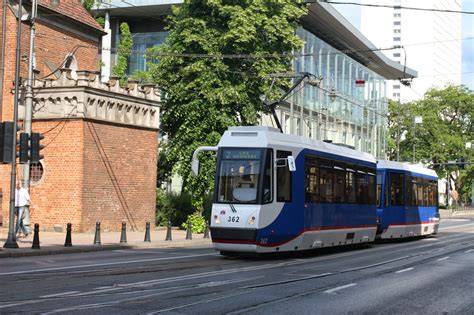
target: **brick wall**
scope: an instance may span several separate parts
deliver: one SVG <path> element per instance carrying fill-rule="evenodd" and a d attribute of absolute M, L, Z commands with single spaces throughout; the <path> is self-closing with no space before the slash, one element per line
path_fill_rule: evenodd
<path fill-rule="evenodd" d="M 64 121 L 34 121 L 33 129 L 44 134 L 44 175 L 39 183 L 31 185 L 31 224 L 40 223 L 41 229 L 50 230 L 59 225 L 64 230 L 67 223 L 72 223 L 75 231 L 94 231 L 96 221 L 100 221 L 103 230 L 120 230 L 122 221 L 128 222 L 126 226 L 144 230 L 146 221 L 154 222 L 156 193 L 157 131 L 77 119 Z M 3 212 L 4 218 L 8 219 L 8 204 Z M 4 220 L 5 226 L 9 220 Z M 18 176 L 21 178 L 21 169 Z"/>
<path fill-rule="evenodd" d="M 85 70 L 97 70 L 99 64 L 98 43 L 79 36 L 75 34 L 37 20 L 36 27 L 35 52 L 36 58 L 36 68 L 40 71 L 39 77 L 49 74 L 50 70 L 46 65 L 46 60 L 56 65 L 60 65 L 68 53 L 72 51 L 77 45 L 86 46 L 77 49 L 75 56 L 78 63 L 78 69 Z M 3 84 L 2 97 L 0 116 L 0 121 L 11 121 L 13 117 L 13 113 L 14 95 L 11 93 L 14 87 L 16 50 L 17 21 L 14 15 L 8 7 L 6 13 L 7 21 L 6 19 L 5 59 Z M 8 224 L 8 213 L 10 188 L 9 190 L 11 169 L 10 165 L 0 165 L 0 189 L 3 196 L 0 201 L 0 222 L 4 225 Z M 22 27 L 21 47 L 20 54 L 21 58 L 20 75 L 23 79 L 27 77 L 27 73 L 30 29 L 28 25 L 23 22 Z M 1 28 L 1 21 L 4 13 L 0 4 L 0 30 Z M 40 131 L 35 129 L 36 125 L 34 123 L 33 131 Z M 49 140 L 45 139 L 46 144 Z M 50 197 L 54 199 L 54 195 Z"/>
<path fill-rule="evenodd" d="M 128 227 L 135 227 L 141 230 L 145 229 L 145 222 L 149 221 L 154 224 L 156 193 L 157 131 L 126 127 L 110 124 L 86 121 L 84 128 L 84 191 L 83 198 L 84 202 L 83 215 L 84 230 L 92 230 L 96 221 L 101 221 L 102 228 L 108 230 L 120 230 L 122 220 L 126 222 Z"/>
<path fill-rule="evenodd" d="M 69 221 L 75 228 L 81 225 L 81 212 L 82 208 L 84 155 L 83 120 L 71 120 L 55 121 L 34 121 L 33 130 L 44 134 L 45 138 L 41 141 L 45 147 L 42 152 L 44 156 L 43 164 L 44 172 L 43 178 L 36 184 L 32 183 L 30 187 L 31 203 L 30 212 L 32 224 L 39 223 L 42 229 L 51 229 L 56 225 L 64 227 Z"/>
<path fill-rule="evenodd" d="M 101 221 L 103 230 L 120 230 L 122 220 L 127 222 L 128 226 L 144 230 L 146 220 L 154 223 L 156 190 L 157 131 L 78 119 L 70 120 L 33 120 L 33 131 L 44 133 L 44 176 L 40 182 L 31 186 L 31 224 L 39 223 L 42 229 L 50 230 L 59 225 L 64 229 L 67 223 L 72 222 L 74 231 L 94 231 L 96 221 Z M 66 31 L 38 21 L 37 26 L 35 50 L 36 54 L 36 67 L 40 71 L 39 78 L 51 72 L 44 61 L 59 65 L 77 45 L 88 46 L 79 48 L 75 54 L 79 70 L 97 70 L 99 61 L 97 44 Z M 1 120 L 12 120 L 13 112 L 13 97 L 12 92 L 15 68 L 16 22 L 13 14 L 8 10 L 7 17 L 5 71 Z M 0 165 L 0 187 L 3 197 L 0 203 L 0 221 L 5 227 L 8 223 L 10 165 Z M 24 25 L 23 30 L 21 56 L 28 56 L 29 28 Z M 21 77 L 27 77 L 27 59 L 22 57 L 21 68 Z M 17 178 L 22 178 L 21 167 L 17 167 Z"/>

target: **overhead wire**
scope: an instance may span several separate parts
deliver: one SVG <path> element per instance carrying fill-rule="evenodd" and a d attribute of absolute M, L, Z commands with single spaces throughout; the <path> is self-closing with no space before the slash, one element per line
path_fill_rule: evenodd
<path fill-rule="evenodd" d="M 340 5 L 350 5 L 363 6 L 381 8 L 402 9 L 406 10 L 425 11 L 429 12 L 452 13 L 474 15 L 474 11 L 453 10 L 445 9 L 426 8 L 414 7 L 410 7 L 398 5 L 371 4 L 352 2 L 343 2 L 323 0 L 317 1 L 305 1 L 305 3 L 326 3 Z"/>

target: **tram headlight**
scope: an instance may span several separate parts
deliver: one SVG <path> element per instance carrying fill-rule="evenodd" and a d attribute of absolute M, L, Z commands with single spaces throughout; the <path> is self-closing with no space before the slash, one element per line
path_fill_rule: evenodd
<path fill-rule="evenodd" d="M 255 223 L 255 219 L 257 219 L 253 216 L 251 216 L 250 218 L 249 216 L 248 223 L 249 225 L 253 225 Z"/>
<path fill-rule="evenodd" d="M 214 219 L 216 224 L 220 224 L 220 218 L 216 215 L 214 215 Z"/>

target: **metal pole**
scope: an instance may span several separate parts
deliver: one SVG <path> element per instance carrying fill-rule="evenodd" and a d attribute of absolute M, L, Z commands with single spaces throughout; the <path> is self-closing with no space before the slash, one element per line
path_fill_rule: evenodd
<path fill-rule="evenodd" d="M 21 32 L 22 3 L 22 0 L 19 0 L 18 9 L 18 13 L 16 53 L 15 82 L 14 104 L 13 119 L 13 136 L 12 155 L 11 172 L 10 193 L 9 216 L 9 228 L 7 240 L 3 246 L 5 248 L 18 248 L 15 235 L 14 226 L 15 195 L 16 173 L 16 145 L 17 141 L 16 137 L 17 131 L 18 107 L 19 88 L 20 70 L 20 54 Z M 7 12 L 2 12 L 5 14 Z"/>
<path fill-rule="evenodd" d="M 397 159 L 396 157 L 397 162 L 400 161 L 400 107 L 401 103 L 400 102 L 400 97 L 398 100 L 397 117 Z"/>
<path fill-rule="evenodd" d="M 416 146 L 416 120 L 414 120 L 414 131 L 413 148 L 413 163 L 415 163 Z"/>
<path fill-rule="evenodd" d="M 37 8 L 37 0 L 32 0 L 31 17 L 29 52 L 28 63 L 28 78 L 26 84 L 25 109 L 24 132 L 30 136 L 32 131 L 32 119 L 33 97 L 33 85 L 34 51 L 35 29 L 35 23 Z M 29 161 L 22 165 L 23 182 L 23 186 L 29 190 L 30 184 L 30 165 Z"/>

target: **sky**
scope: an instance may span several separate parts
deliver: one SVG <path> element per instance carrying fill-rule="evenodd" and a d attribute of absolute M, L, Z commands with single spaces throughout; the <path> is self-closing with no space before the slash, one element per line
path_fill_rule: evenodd
<path fill-rule="evenodd" d="M 474 14 L 463 14 L 462 17 L 462 38 L 472 38 L 470 39 L 463 40 L 462 51 L 462 83 L 474 91 Z M 332 5 L 356 27 L 360 30 L 360 7 L 353 5 Z M 474 10 L 474 0 L 462 0 L 462 10 L 473 12 Z M 358 0 L 354 1 L 360 3 L 360 0 Z M 373 4 L 378 2 L 375 0 L 374 0 Z"/>

